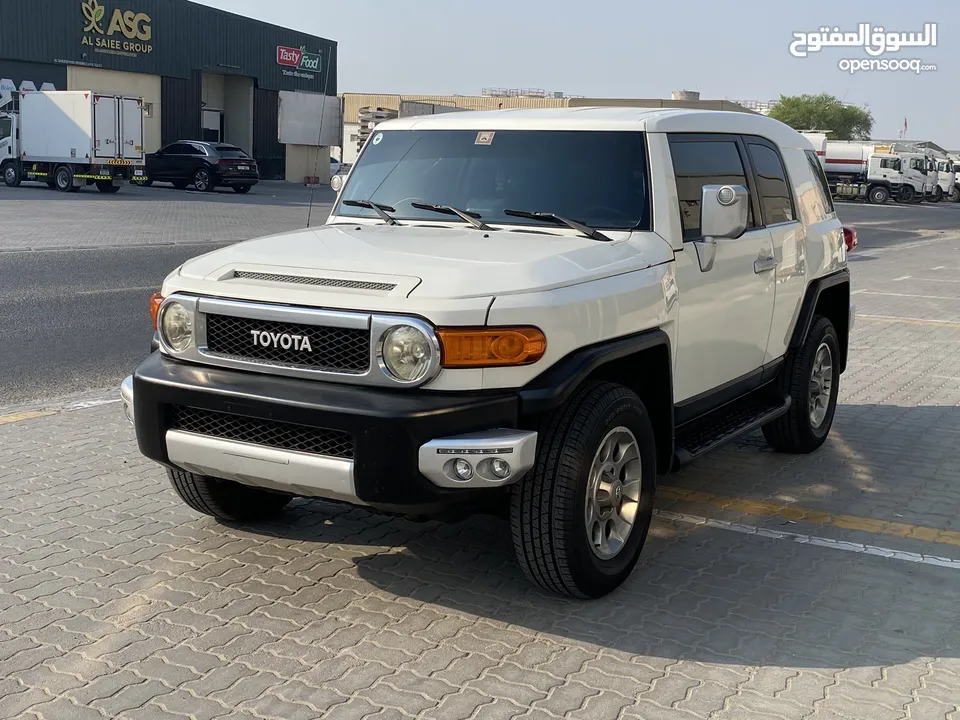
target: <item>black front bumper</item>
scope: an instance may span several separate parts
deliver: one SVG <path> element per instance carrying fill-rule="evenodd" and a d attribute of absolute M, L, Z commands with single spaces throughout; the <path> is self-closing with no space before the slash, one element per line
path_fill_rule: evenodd
<path fill-rule="evenodd" d="M 398 392 L 331 384 L 179 363 L 154 352 L 137 368 L 133 378 L 136 433 L 140 451 L 150 459 L 172 468 L 166 453 L 165 435 L 175 406 L 183 406 L 260 419 L 349 432 L 354 438 L 354 477 L 356 496 L 361 502 L 384 510 L 415 513 L 433 512 L 459 501 L 470 501 L 490 490 L 449 490 L 436 486 L 418 472 L 418 451 L 421 445 L 434 439 L 494 428 L 517 428 L 520 399 L 516 393 L 505 394 Z"/>

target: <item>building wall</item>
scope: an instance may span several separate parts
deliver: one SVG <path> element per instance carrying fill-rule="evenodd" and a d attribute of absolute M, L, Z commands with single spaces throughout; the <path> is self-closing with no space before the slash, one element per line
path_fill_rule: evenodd
<path fill-rule="evenodd" d="M 161 77 L 136 73 L 122 72 L 75 66 L 67 66 L 67 90 L 89 90 L 94 92 L 118 94 L 136 97 L 142 97 L 145 103 L 150 105 L 150 115 L 144 117 L 144 152 L 153 152 L 161 146 L 162 136 L 161 132 L 163 111 L 162 106 Z"/>
<path fill-rule="evenodd" d="M 253 78 L 238 76 L 224 76 L 224 141 L 238 146 L 251 153 L 253 152 L 253 124 L 254 82 Z"/>
<path fill-rule="evenodd" d="M 194 69 L 256 77 L 260 87 L 278 90 L 301 90 L 336 95 L 336 42 L 262 22 L 185 0 L 97 0 L 104 14 L 95 26 L 84 15 L 81 0 L 0 0 L 0 58 L 57 65 L 75 65 L 189 79 Z M 321 56 L 320 69 L 314 70 L 286 67 L 277 63 L 277 46 L 301 48 Z M 111 20 L 117 11 L 138 18 L 132 38 L 117 30 L 110 34 Z"/>
<path fill-rule="evenodd" d="M 163 100 L 169 111 L 163 114 L 161 125 L 161 139 L 163 145 L 183 139 L 197 138 L 201 136 L 200 122 L 201 118 L 201 109 L 202 81 L 200 72 L 194 72 L 190 78 L 185 79 L 170 77 L 161 77 L 161 91 Z"/>
<path fill-rule="evenodd" d="M 49 83 L 59 90 L 67 90 L 67 67 L 38 63 L 23 62 L 15 60 L 0 60 L 0 79 L 4 78 L 12 80 L 16 87 L 20 86 L 22 81 L 32 81 L 38 89 L 45 83 Z"/>
<path fill-rule="evenodd" d="M 284 178 L 286 158 L 284 146 L 279 142 L 279 92 L 256 87 L 254 91 L 253 112 L 253 154 L 258 163 L 261 179 L 279 179 Z"/>
<path fill-rule="evenodd" d="M 202 107 L 209 109 L 225 110 L 225 77 L 221 74 L 202 72 Z"/>

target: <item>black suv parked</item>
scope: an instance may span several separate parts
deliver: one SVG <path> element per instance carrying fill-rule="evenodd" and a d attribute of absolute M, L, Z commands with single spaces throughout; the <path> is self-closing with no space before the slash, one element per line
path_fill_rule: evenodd
<path fill-rule="evenodd" d="M 146 155 L 146 180 L 140 183 L 149 187 L 155 181 L 172 183 L 177 189 L 183 189 L 192 184 L 198 191 L 206 192 L 220 186 L 231 187 L 238 193 L 245 193 L 260 180 L 256 161 L 240 148 L 229 144 L 190 140 L 186 141 L 181 140 L 167 145 L 156 152 Z"/>

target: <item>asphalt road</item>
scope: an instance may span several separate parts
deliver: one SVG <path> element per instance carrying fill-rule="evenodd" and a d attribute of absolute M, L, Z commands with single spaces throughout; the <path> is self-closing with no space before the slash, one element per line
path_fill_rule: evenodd
<path fill-rule="evenodd" d="M 180 238 L 178 245 L 143 244 L 97 249 L 56 249 L 0 252 L 0 406 L 13 405 L 93 389 L 116 386 L 147 354 L 151 332 L 146 301 L 169 271 L 191 257 L 231 244 L 237 231 L 226 242 L 209 241 L 189 245 L 189 236 Z M 837 211 L 844 222 L 858 227 L 860 244 L 856 255 L 868 259 L 870 251 L 960 230 L 960 205 L 889 207 L 863 206 L 840 204 Z M 190 199 L 193 212 L 232 212 L 232 207 L 219 203 L 195 203 Z M 250 236 L 265 235 L 280 222 L 275 220 L 250 229 Z M 162 224 L 166 203 L 147 202 Z M 329 206 L 325 205 L 313 219 L 313 224 L 324 222 Z M 304 208 L 282 210 L 278 202 L 277 212 L 294 213 L 297 225 Z M 20 220 L 26 223 L 45 221 L 39 212 L 36 220 Z M 292 188 L 290 193 L 302 193 L 302 189 Z M 76 207 L 90 208 L 77 202 Z"/>
<path fill-rule="evenodd" d="M 148 313 L 148 299 L 169 271 L 191 257 L 226 245 L 226 243 L 200 245 L 137 247 L 102 250 L 77 250 L 0 253 L 0 276 L 3 280 L 0 302 L 0 406 L 117 384 L 148 353 L 152 329 Z"/>

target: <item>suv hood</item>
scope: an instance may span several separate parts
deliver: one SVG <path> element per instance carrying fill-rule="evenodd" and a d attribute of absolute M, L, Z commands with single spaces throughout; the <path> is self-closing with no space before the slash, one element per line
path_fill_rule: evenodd
<path fill-rule="evenodd" d="M 672 260 L 673 252 L 668 243 L 655 233 L 609 233 L 614 243 L 593 240 L 551 228 L 551 234 L 497 230 L 487 232 L 469 228 L 451 228 L 438 225 L 402 226 L 354 223 L 323 226 L 245 241 L 192 259 L 180 268 L 181 277 L 215 282 L 235 280 L 237 272 L 304 276 L 349 283 L 386 283 L 396 285 L 396 293 L 419 298 L 473 298 L 542 291 L 633 271 Z"/>

